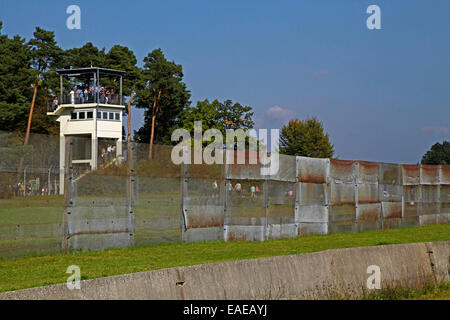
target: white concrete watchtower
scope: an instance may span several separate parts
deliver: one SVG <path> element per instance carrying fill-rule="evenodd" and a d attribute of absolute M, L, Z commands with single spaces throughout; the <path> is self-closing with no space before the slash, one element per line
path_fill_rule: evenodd
<path fill-rule="evenodd" d="M 122 122 L 123 112 L 122 83 L 123 71 L 94 67 L 88 68 L 66 69 L 57 70 L 60 76 L 60 97 L 55 97 L 46 115 L 55 117 L 60 124 L 60 194 L 64 194 L 64 181 L 66 145 L 66 137 L 75 137 L 72 153 L 72 165 L 95 170 L 99 166 L 99 162 L 113 159 L 121 161 L 122 155 Z M 109 146 L 113 146 L 108 150 L 115 150 L 107 154 L 101 153 Z M 64 85 L 70 86 L 65 90 Z M 116 93 L 113 88 L 119 89 Z"/>

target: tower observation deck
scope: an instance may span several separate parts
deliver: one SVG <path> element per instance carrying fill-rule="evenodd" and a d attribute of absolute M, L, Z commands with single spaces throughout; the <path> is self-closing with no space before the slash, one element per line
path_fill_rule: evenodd
<path fill-rule="evenodd" d="M 96 170 L 100 163 L 114 159 L 121 162 L 122 156 L 122 121 L 124 108 L 122 93 L 122 80 L 125 73 L 124 71 L 95 67 L 87 68 L 65 69 L 56 70 L 60 76 L 60 89 L 59 96 L 55 96 L 49 105 L 47 115 L 54 117 L 60 124 L 60 194 L 64 193 L 64 181 L 66 146 L 66 138 L 74 137 L 74 143 L 72 147 L 72 165 L 84 170 Z"/>

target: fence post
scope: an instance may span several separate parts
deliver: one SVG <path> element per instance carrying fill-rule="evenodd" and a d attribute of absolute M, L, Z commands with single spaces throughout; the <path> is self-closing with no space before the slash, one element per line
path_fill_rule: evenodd
<path fill-rule="evenodd" d="M 135 184 L 134 158 L 135 159 L 134 155 L 135 147 L 133 142 L 127 143 L 127 164 L 128 168 L 127 195 L 128 228 L 129 236 L 131 237 L 130 243 L 134 248 L 135 230 L 134 202 Z"/>
<path fill-rule="evenodd" d="M 224 221 L 224 230 L 223 237 L 224 241 L 228 241 L 228 233 L 229 217 L 227 205 L 228 201 L 229 194 L 228 189 L 228 185 L 229 179 L 228 181 L 229 173 L 229 165 L 226 160 L 225 162 L 222 166 L 222 185 L 224 189 L 223 190 L 223 199 Z"/>
<path fill-rule="evenodd" d="M 65 208 L 63 212 L 63 232 L 62 247 L 62 251 L 66 253 L 69 251 L 69 243 L 68 243 L 70 236 L 69 225 L 70 221 L 70 214 L 72 213 L 73 203 L 73 176 L 72 157 L 72 153 L 73 141 L 71 137 L 66 137 L 65 146 L 65 155 L 64 186 L 64 196 Z"/>
<path fill-rule="evenodd" d="M 187 230 L 187 210 L 185 206 L 185 199 L 188 195 L 188 179 L 187 164 L 183 162 L 180 167 L 181 167 L 181 198 L 182 196 L 181 203 L 181 210 L 180 223 L 180 227 L 181 233 L 180 231 L 181 242 L 184 242 L 184 235 Z"/>
<path fill-rule="evenodd" d="M 265 217 L 264 226 L 262 234 L 260 241 L 265 241 L 266 238 L 270 238 L 271 237 L 267 235 L 268 230 L 269 210 L 269 181 L 270 177 L 271 176 L 267 175 L 264 178 L 264 194 L 263 192 L 264 200 L 264 205 Z"/>

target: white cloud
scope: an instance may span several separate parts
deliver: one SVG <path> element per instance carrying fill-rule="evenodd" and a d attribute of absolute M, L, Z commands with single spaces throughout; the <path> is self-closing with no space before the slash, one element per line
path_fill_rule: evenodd
<path fill-rule="evenodd" d="M 292 110 L 283 108 L 279 106 L 273 106 L 266 111 L 266 113 L 269 117 L 284 121 L 287 121 L 295 117 L 295 112 Z"/>
<path fill-rule="evenodd" d="M 314 74 L 314 78 L 316 79 L 320 79 L 320 78 L 328 76 L 328 71 L 324 70 L 326 71 L 322 71 L 316 72 Z"/>
<path fill-rule="evenodd" d="M 422 128 L 421 127 L 421 132 L 424 133 L 431 133 L 440 136 L 446 136 L 450 134 L 450 129 L 446 127 L 434 126 L 427 126 Z"/>

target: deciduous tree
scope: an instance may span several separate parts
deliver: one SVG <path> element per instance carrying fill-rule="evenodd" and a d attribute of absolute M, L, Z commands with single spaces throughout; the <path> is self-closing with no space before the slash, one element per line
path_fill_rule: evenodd
<path fill-rule="evenodd" d="M 322 123 L 315 118 L 312 118 L 301 121 L 298 119 L 290 120 L 288 124 L 282 127 L 280 138 L 280 153 L 291 155 L 321 158 L 331 158 L 334 153 L 334 148 L 329 139 L 328 134 L 324 134 L 324 129 Z"/>
<path fill-rule="evenodd" d="M 443 143 L 442 144 L 438 142 L 434 144 L 431 148 L 422 158 L 421 163 L 424 164 L 434 164 L 436 165 L 441 164 L 446 165 L 450 165 L 450 141 L 443 141 Z"/>

